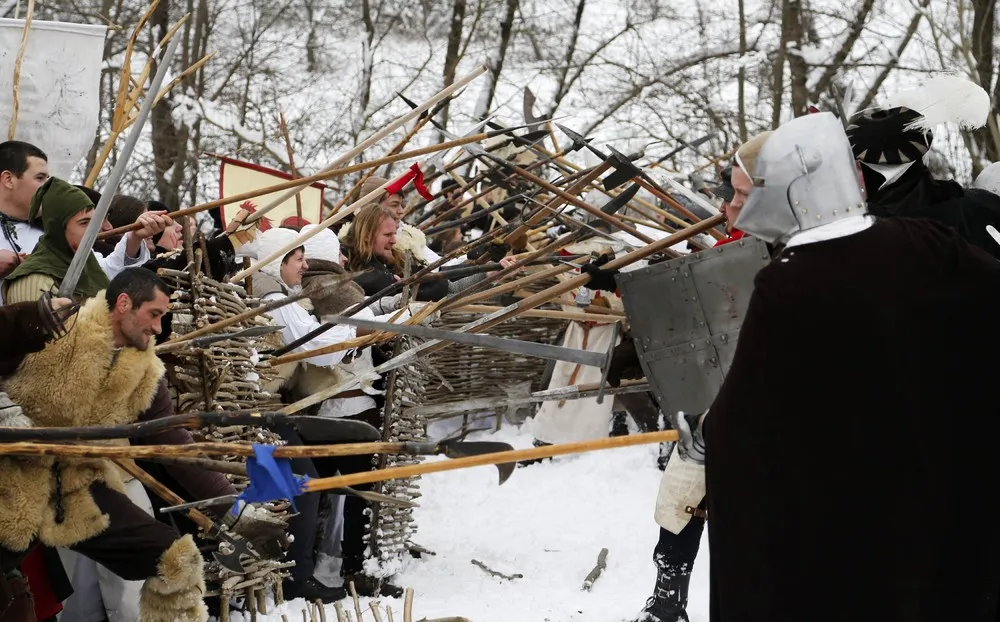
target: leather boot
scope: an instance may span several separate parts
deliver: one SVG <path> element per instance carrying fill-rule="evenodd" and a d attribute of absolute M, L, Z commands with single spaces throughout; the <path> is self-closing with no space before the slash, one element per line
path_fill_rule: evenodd
<path fill-rule="evenodd" d="M 379 579 L 362 573 L 345 574 L 344 579 L 344 585 L 347 586 L 353 582 L 358 595 L 369 597 L 380 596 L 388 598 L 401 598 L 404 594 L 405 590 L 383 579 Z"/>
<path fill-rule="evenodd" d="M 635 622 L 688 622 L 689 619 L 686 610 L 690 580 L 690 573 L 672 575 L 659 569 L 653 594 L 648 600 L 642 612 Z"/>

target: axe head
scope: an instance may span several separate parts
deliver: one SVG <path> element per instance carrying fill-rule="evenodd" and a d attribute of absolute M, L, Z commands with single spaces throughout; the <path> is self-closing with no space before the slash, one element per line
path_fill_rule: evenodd
<path fill-rule="evenodd" d="M 221 550 L 213 553 L 213 558 L 223 567 L 237 574 L 245 574 L 246 571 L 240 560 L 241 556 L 260 557 L 250 549 L 246 541 L 241 538 L 235 537 L 227 533 L 219 531 L 220 542 L 223 541 L 229 545 L 231 551 L 226 553 Z"/>
<path fill-rule="evenodd" d="M 570 138 L 573 144 L 571 151 L 576 151 L 584 147 L 588 148 L 593 153 L 602 160 L 607 160 L 608 155 L 590 145 L 590 139 L 560 124 L 555 124 L 559 129 Z"/>
<path fill-rule="evenodd" d="M 375 442 L 381 440 L 381 433 L 373 426 L 365 422 L 339 418 L 299 415 L 291 420 L 303 439 L 316 444 L 354 443 L 363 442 Z"/>
<path fill-rule="evenodd" d="M 536 99 L 532 91 L 528 87 L 524 87 L 523 92 L 523 115 L 525 124 L 535 127 L 547 121 L 551 120 L 551 115 L 538 117 L 534 116 L 533 110 Z"/>
<path fill-rule="evenodd" d="M 635 165 L 630 158 L 610 145 L 607 145 L 611 153 L 608 160 L 611 163 L 615 170 L 604 178 L 603 183 L 605 190 L 610 190 L 619 186 L 636 177 L 640 177 L 649 181 L 642 169 Z"/>

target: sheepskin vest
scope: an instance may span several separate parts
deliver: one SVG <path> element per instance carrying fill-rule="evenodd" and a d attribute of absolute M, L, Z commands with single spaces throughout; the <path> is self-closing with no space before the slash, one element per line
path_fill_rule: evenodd
<path fill-rule="evenodd" d="M 109 312 L 103 291 L 83 305 L 69 334 L 37 353 L 27 356 L 15 373 L 4 382 L 4 390 L 19 404 L 38 427 L 75 426 L 106 426 L 134 422 L 151 404 L 165 369 L 152 347 L 144 351 L 129 347 L 115 350 Z M 117 471 L 108 460 L 41 457 L 0 459 L 0 544 L 14 551 L 24 550 L 36 536 L 46 545 L 67 547 L 95 536 L 107 528 L 109 518 L 100 511 L 89 492 L 90 484 L 104 481 L 110 488 L 125 491 Z M 57 491 L 56 472 L 60 477 Z"/>

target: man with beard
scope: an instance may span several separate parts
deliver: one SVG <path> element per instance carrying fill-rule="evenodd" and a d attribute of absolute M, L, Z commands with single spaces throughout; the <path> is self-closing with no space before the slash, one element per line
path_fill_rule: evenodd
<path fill-rule="evenodd" d="M 851 621 L 867 622 L 996 621 L 1000 594 L 1000 508 L 988 503 L 969 511 L 966 504 L 995 487 L 1000 460 L 993 443 L 1000 429 L 988 388 L 994 381 L 994 371 L 978 359 L 1000 345 L 1000 328 L 994 318 L 1000 303 L 1000 264 L 944 226 L 927 219 L 890 218 L 875 222 L 866 212 L 854 158 L 840 121 L 826 112 L 797 118 L 776 130 L 762 146 L 753 180 L 755 188 L 734 226 L 785 249 L 758 273 L 732 365 L 708 414 L 668 413 L 681 433 L 684 459 L 706 461 L 711 552 L 712 622 Z"/>

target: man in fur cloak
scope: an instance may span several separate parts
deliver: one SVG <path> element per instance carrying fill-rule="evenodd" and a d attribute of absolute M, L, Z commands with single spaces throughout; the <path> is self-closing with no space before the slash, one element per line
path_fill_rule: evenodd
<path fill-rule="evenodd" d="M 146 513 L 126 497 L 120 473 L 108 460 L 43 457 L 7 457 L 0 459 L 0 558 L 6 570 L 37 544 L 69 548 L 99 562 L 126 580 L 144 580 L 139 599 L 140 618 L 145 622 L 202 622 L 208 618 L 202 595 L 205 591 L 202 557 L 191 536 L 180 537 L 175 531 Z M 166 286 L 154 273 L 136 267 L 117 275 L 106 289 L 83 304 L 66 336 L 29 355 L 3 383 L 3 389 L 24 411 L 20 425 L 38 427 L 115 425 L 134 422 L 139 414 L 151 407 L 165 369 L 152 348 L 152 337 L 160 331 L 160 319 L 170 306 Z"/>
<path fill-rule="evenodd" d="M 995 381 L 995 370 L 981 362 L 981 353 L 1000 348 L 1000 264 L 944 226 L 927 219 L 873 219 L 866 214 L 851 148 L 840 122 L 828 112 L 800 117 L 777 129 L 764 144 L 757 160 L 753 192 L 735 223 L 740 230 L 786 247 L 758 275 L 729 374 L 706 416 L 669 412 L 681 433 L 684 459 L 706 461 L 711 559 L 712 622 L 934 622 L 942 620 L 996 622 L 1000 595 L 1000 505 L 969 503 L 996 488 L 1000 465 L 995 443 L 1000 427 L 989 388 Z"/>

